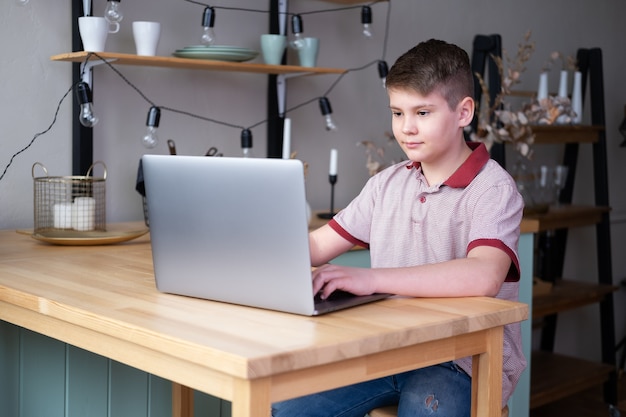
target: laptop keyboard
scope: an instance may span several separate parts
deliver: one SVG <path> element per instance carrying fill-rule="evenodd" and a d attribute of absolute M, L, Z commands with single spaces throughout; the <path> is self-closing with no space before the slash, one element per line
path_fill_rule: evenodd
<path fill-rule="evenodd" d="M 346 299 L 355 297 L 355 295 L 349 292 L 344 291 L 340 290 L 335 290 L 328 298 L 324 299 L 322 299 L 320 293 L 317 294 L 314 298 L 314 300 L 315 304 Z"/>

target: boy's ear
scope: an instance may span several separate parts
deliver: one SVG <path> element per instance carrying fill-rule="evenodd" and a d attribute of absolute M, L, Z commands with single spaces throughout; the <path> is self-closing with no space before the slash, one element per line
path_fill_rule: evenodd
<path fill-rule="evenodd" d="M 468 126 L 472 121 L 474 116 L 475 108 L 475 102 L 471 97 L 467 96 L 459 103 L 460 125 L 463 127 Z"/>

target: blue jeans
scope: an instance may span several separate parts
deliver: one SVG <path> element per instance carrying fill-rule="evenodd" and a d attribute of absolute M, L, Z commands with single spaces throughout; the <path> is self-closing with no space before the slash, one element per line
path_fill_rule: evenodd
<path fill-rule="evenodd" d="M 420 417 L 424 416 L 469 417 L 471 406 L 471 378 L 452 362 L 445 363 L 353 385 L 272 404 L 272 417 L 362 417 L 373 409 L 384 406 L 398 404 L 398 417 Z"/>

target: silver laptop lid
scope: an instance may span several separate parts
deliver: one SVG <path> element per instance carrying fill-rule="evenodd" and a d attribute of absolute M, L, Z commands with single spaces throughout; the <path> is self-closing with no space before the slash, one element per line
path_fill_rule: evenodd
<path fill-rule="evenodd" d="M 145 182 L 156 283 L 159 291 L 307 315 L 314 315 L 303 165 L 297 160 L 185 156 L 143 155 L 142 163 Z"/>

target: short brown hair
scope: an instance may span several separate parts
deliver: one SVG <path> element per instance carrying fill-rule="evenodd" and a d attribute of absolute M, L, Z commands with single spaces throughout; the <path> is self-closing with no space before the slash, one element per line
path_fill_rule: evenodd
<path fill-rule="evenodd" d="M 450 109 L 454 110 L 460 101 L 467 96 L 474 98 L 474 82 L 468 54 L 458 46 L 439 40 L 431 39 L 417 45 L 398 58 L 391 68 L 386 78 L 386 85 L 388 89 L 411 89 L 423 95 L 427 95 L 437 89 L 447 102 Z"/>

